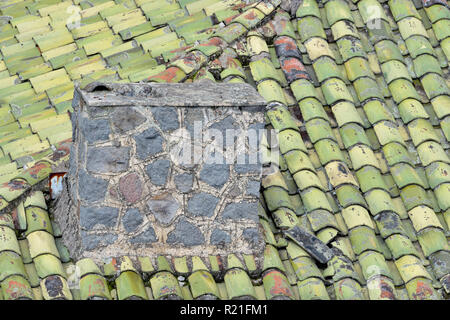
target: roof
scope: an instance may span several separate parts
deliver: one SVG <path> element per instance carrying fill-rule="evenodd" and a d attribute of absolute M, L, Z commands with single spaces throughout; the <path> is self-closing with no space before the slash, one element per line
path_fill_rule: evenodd
<path fill-rule="evenodd" d="M 445 0 L 377 0 L 283 1 L 247 2 L 231 0 L 146 0 L 106 1 L 13 0 L 2 2 L 0 8 L 0 133 L 0 207 L 7 213 L 0 216 L 0 267 L 1 295 L 3 299 L 171 298 L 346 299 L 444 299 L 450 291 L 450 257 L 448 241 L 450 218 L 450 177 L 449 173 L 450 109 L 448 62 L 450 55 L 450 10 Z M 50 203 L 41 189 L 52 167 L 68 157 L 71 135 L 69 116 L 75 81 L 82 87 L 94 81 L 134 82 L 138 81 L 189 82 L 205 78 L 221 82 L 249 82 L 273 106 L 267 112 L 268 127 L 280 130 L 278 144 L 283 157 L 265 159 L 265 165 L 274 165 L 278 169 L 263 179 L 259 214 L 266 242 L 262 275 L 254 275 L 251 256 L 242 261 L 231 255 L 225 263 L 212 255 L 208 261 L 199 259 L 178 259 L 171 264 L 164 258 L 154 261 L 140 257 L 140 274 L 127 258 L 113 259 L 109 264 L 98 266 L 88 260 L 72 261 L 61 242 L 60 233 L 47 209 Z M 313 254 L 285 235 L 296 226 L 301 226 L 337 252 L 326 264 L 320 263 Z"/>

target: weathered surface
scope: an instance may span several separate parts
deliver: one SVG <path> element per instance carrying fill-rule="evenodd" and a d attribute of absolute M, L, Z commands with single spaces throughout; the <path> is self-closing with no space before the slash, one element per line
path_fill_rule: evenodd
<path fill-rule="evenodd" d="M 251 144 L 249 129 L 261 129 L 263 121 L 263 99 L 249 86 L 218 85 L 208 82 L 200 84 L 173 85 L 146 84 L 118 85 L 97 85 L 85 91 L 76 90 L 73 118 L 74 138 L 69 172 L 66 177 L 65 188 L 57 202 L 55 217 L 63 227 L 63 240 L 74 258 L 90 257 L 95 260 L 126 255 L 133 257 L 144 255 L 193 256 L 253 254 L 257 260 L 261 258 L 264 245 L 257 212 L 261 171 L 258 147 Z"/>
<path fill-rule="evenodd" d="M 333 250 L 324 243 L 319 239 L 312 234 L 303 229 L 298 226 L 297 226 L 285 231 L 286 235 L 300 246 L 306 251 L 314 258 L 322 264 L 326 264 L 334 255 Z"/>
<path fill-rule="evenodd" d="M 151 107 L 169 106 L 176 107 L 260 107 L 266 104 L 265 100 L 247 83 L 216 83 L 208 81 L 200 81 L 192 83 L 159 83 L 129 84 L 101 83 L 95 82 L 90 84 L 80 93 L 89 106 L 116 106 L 145 105 Z"/>

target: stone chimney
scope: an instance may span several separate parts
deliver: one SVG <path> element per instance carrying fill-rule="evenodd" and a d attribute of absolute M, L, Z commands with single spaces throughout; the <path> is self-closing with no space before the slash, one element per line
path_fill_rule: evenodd
<path fill-rule="evenodd" d="M 166 256 L 173 257 L 220 255 L 218 256 L 252 254 L 257 260 L 262 257 L 264 243 L 259 223 L 258 208 L 261 168 L 259 144 L 264 128 L 264 100 L 249 84 L 217 84 L 208 80 L 197 83 L 177 84 L 148 83 L 144 84 L 111 84 L 93 83 L 84 90 L 76 89 L 73 102 L 74 111 L 72 115 L 73 143 L 71 148 L 69 170 L 63 181 L 63 190 L 56 201 L 54 215 L 62 230 L 64 242 L 75 259 L 89 257 L 99 262 L 112 257 Z"/>

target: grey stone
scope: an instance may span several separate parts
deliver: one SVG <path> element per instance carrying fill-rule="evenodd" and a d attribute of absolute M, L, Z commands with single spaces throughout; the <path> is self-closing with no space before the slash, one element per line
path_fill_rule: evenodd
<path fill-rule="evenodd" d="M 100 117 L 105 116 L 108 114 L 111 109 L 111 108 L 106 107 L 90 106 L 87 109 L 89 115 L 94 118 L 96 117 Z"/>
<path fill-rule="evenodd" d="M 229 243 L 231 243 L 231 239 L 230 235 L 226 232 L 220 229 L 217 228 L 213 230 L 211 234 L 210 239 L 211 244 L 219 246 L 223 246 Z"/>
<path fill-rule="evenodd" d="M 111 115 L 112 122 L 114 126 L 120 134 L 134 129 L 145 122 L 146 118 L 138 111 L 133 108 L 117 108 Z"/>
<path fill-rule="evenodd" d="M 146 227 L 144 231 L 136 236 L 132 237 L 129 241 L 131 243 L 136 244 L 143 243 L 141 244 L 148 243 L 152 243 L 157 241 L 158 240 L 154 230 L 150 225 Z"/>
<path fill-rule="evenodd" d="M 79 177 L 78 185 L 79 193 L 80 198 L 85 201 L 90 202 L 103 201 L 107 190 L 108 181 L 100 178 L 95 177 L 89 174 L 84 170 L 80 169 L 78 177 Z"/>
<path fill-rule="evenodd" d="M 111 228 L 115 226 L 118 216 L 118 209 L 111 207 L 94 207 L 90 206 L 88 207 L 84 206 L 80 206 L 80 221 L 81 227 L 88 230 L 92 229 L 95 225 L 99 224 L 109 228 Z"/>
<path fill-rule="evenodd" d="M 137 156 L 141 159 L 145 159 L 150 156 L 158 153 L 163 151 L 163 138 L 160 134 L 157 129 L 152 127 L 139 134 L 134 138 L 136 142 Z"/>
<path fill-rule="evenodd" d="M 166 159 L 160 159 L 150 163 L 147 167 L 146 165 L 146 170 L 151 182 L 156 185 L 160 186 L 165 185 L 168 176 L 170 165 L 170 161 Z"/>
<path fill-rule="evenodd" d="M 200 135 L 201 137 L 201 130 L 203 129 L 205 121 L 204 118 L 203 109 L 199 108 L 187 108 L 185 113 L 184 120 L 184 124 L 186 128 L 189 132 L 191 136 L 191 138 L 199 138 L 194 136 L 194 134 Z M 194 132 L 194 124 L 198 121 L 199 125 L 200 132 Z"/>
<path fill-rule="evenodd" d="M 244 83 L 216 83 L 213 81 L 204 80 L 206 81 L 196 81 L 192 83 L 158 83 L 122 84 L 108 83 L 107 86 L 99 82 L 92 83 L 85 87 L 82 92 L 85 103 L 90 106 L 94 105 L 117 106 L 144 105 L 155 107 L 156 106 L 195 107 L 209 107 L 213 106 L 220 107 L 259 107 L 257 110 L 262 113 L 264 107 L 267 103 L 250 84 Z"/>
<path fill-rule="evenodd" d="M 69 173 L 70 175 L 74 175 L 78 166 L 78 161 L 77 157 L 78 153 L 77 154 L 78 149 L 76 145 L 73 142 L 70 146 L 69 165 Z"/>
<path fill-rule="evenodd" d="M 112 244 L 116 241 L 118 237 L 117 235 L 112 233 L 102 234 L 94 234 L 83 231 L 81 232 L 82 242 L 82 246 L 83 246 L 85 250 L 91 250 L 95 249 L 99 247 L 106 246 Z"/>
<path fill-rule="evenodd" d="M 194 177 L 193 174 L 184 173 L 175 176 L 174 179 L 175 184 L 177 189 L 181 192 L 186 193 L 191 191 L 192 190 Z"/>
<path fill-rule="evenodd" d="M 259 155 L 256 156 L 256 157 L 256 161 L 253 161 L 255 157 L 249 157 L 247 153 L 243 158 L 238 157 L 237 162 L 234 166 L 234 170 L 239 174 L 260 174 L 262 171 L 262 166 Z M 257 162 L 255 163 L 250 163 L 250 161 L 254 162 Z"/>
<path fill-rule="evenodd" d="M 179 128 L 179 120 L 177 110 L 175 107 L 154 107 L 151 109 L 153 117 L 158 123 L 160 127 L 163 131 L 171 131 Z"/>
<path fill-rule="evenodd" d="M 248 228 L 243 231 L 242 235 L 246 242 L 248 243 L 254 248 L 258 247 L 261 243 L 262 239 L 261 237 L 261 233 L 255 228 Z"/>
<path fill-rule="evenodd" d="M 220 130 L 224 135 L 226 131 L 228 129 L 238 129 L 238 128 L 235 124 L 235 122 L 232 116 L 230 115 L 228 116 L 222 120 L 219 121 L 212 124 L 209 128 L 214 129 Z"/>
<path fill-rule="evenodd" d="M 111 131 L 110 128 L 109 123 L 107 119 L 96 119 L 92 120 L 86 117 L 79 117 L 79 123 L 80 129 L 88 143 L 93 143 L 101 141 L 105 141 L 109 139 L 109 135 Z"/>
<path fill-rule="evenodd" d="M 261 130 L 265 128 L 265 124 L 263 123 L 253 123 L 248 126 L 248 129 L 255 130 L 259 132 Z"/>
<path fill-rule="evenodd" d="M 232 197 L 232 198 L 241 196 L 243 192 L 241 189 L 240 185 L 238 183 L 234 183 L 228 187 L 228 197 Z"/>
<path fill-rule="evenodd" d="M 99 173 L 116 173 L 126 171 L 128 168 L 130 155 L 129 153 L 130 147 L 123 147 L 107 146 L 105 147 L 92 147 L 88 148 L 87 157 L 87 169 L 92 172 Z"/>
<path fill-rule="evenodd" d="M 249 179 L 247 186 L 246 193 L 247 195 L 259 197 L 260 193 L 260 181 L 250 180 Z"/>
<path fill-rule="evenodd" d="M 193 224 L 189 222 L 185 218 L 181 218 L 176 225 L 174 230 L 168 234 L 167 243 L 170 244 L 181 244 L 187 246 L 191 246 L 200 245 L 205 242 L 204 236 L 198 227 Z"/>
<path fill-rule="evenodd" d="M 258 221 L 258 209 L 257 202 L 252 202 L 245 201 L 237 203 L 228 203 L 222 213 L 222 218 L 238 220 L 236 219 L 247 219 L 255 221 Z"/>
<path fill-rule="evenodd" d="M 219 131 L 222 136 L 223 142 L 225 146 L 230 146 L 235 144 L 237 137 L 240 133 L 240 128 L 234 124 L 236 123 L 231 115 L 223 119 L 223 120 L 213 123 L 208 129 L 212 129 L 219 130 Z M 210 136 L 211 135 L 215 135 L 213 131 L 209 131 Z M 228 131 L 228 136 L 227 133 L 227 129 Z"/>
<path fill-rule="evenodd" d="M 221 188 L 227 181 L 229 177 L 230 173 L 230 165 L 226 164 L 226 160 L 221 153 L 214 151 L 212 153 L 205 155 L 206 160 L 201 169 L 199 178 L 206 183 L 216 188 Z"/>
<path fill-rule="evenodd" d="M 122 219 L 122 223 L 126 231 L 127 232 L 131 232 L 133 231 L 142 224 L 143 220 L 143 216 L 137 208 L 131 208 L 127 210 Z"/>
<path fill-rule="evenodd" d="M 204 164 L 200 172 L 199 178 L 206 183 L 211 186 L 215 188 L 221 188 L 228 180 L 230 173 L 230 166 L 226 164 Z"/>
<path fill-rule="evenodd" d="M 154 215 L 157 221 L 162 224 L 166 225 L 170 224 L 173 220 L 179 207 L 179 203 L 177 201 L 172 195 L 168 194 L 159 195 L 154 197 L 147 202 L 147 204 L 150 210 Z"/>
<path fill-rule="evenodd" d="M 187 211 L 194 216 L 203 216 L 210 217 L 212 216 L 217 205 L 219 201 L 218 198 L 210 194 L 202 192 L 194 195 L 189 200 L 187 204 Z"/>

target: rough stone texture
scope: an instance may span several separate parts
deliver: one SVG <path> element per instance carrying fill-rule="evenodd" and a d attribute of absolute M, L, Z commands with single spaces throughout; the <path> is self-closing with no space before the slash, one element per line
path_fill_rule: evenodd
<path fill-rule="evenodd" d="M 170 165 L 170 161 L 166 159 L 161 159 L 155 161 L 151 163 L 146 167 L 146 171 L 150 179 L 151 183 L 152 183 L 158 186 L 162 186 L 165 185 L 168 177 Z"/>
<path fill-rule="evenodd" d="M 258 229 L 254 228 L 248 228 L 244 230 L 242 234 L 243 239 L 244 239 L 254 247 L 256 248 L 259 244 L 261 240 L 262 237 L 260 232 Z"/>
<path fill-rule="evenodd" d="M 89 147 L 87 153 L 87 170 L 96 173 L 115 173 L 122 172 L 127 170 L 129 165 L 129 155 L 130 147 L 123 147 L 107 146 L 105 147 Z"/>
<path fill-rule="evenodd" d="M 221 155 L 213 157 L 213 163 L 207 163 L 203 165 L 199 176 L 200 180 L 215 188 L 219 189 L 228 181 L 230 174 L 230 165 L 226 164 L 224 159 Z"/>
<path fill-rule="evenodd" d="M 142 182 L 139 176 L 135 173 L 130 173 L 120 178 L 119 183 L 119 191 L 123 198 L 123 200 L 129 203 L 135 203 L 141 199 L 143 188 Z"/>
<path fill-rule="evenodd" d="M 131 208 L 127 210 L 122 219 L 122 223 L 126 232 L 133 232 L 136 228 L 140 226 L 144 220 L 142 215 L 138 209 L 136 208 Z"/>
<path fill-rule="evenodd" d="M 160 134 L 157 129 L 151 127 L 144 131 L 140 134 L 135 137 L 137 154 L 139 158 L 143 160 L 149 157 L 163 151 L 163 138 Z"/>
<path fill-rule="evenodd" d="M 217 130 L 223 135 L 221 136 L 226 137 L 227 133 L 227 129 L 228 131 L 232 130 L 236 130 L 236 132 L 239 132 L 239 127 L 235 125 L 235 121 L 232 116 L 228 116 L 222 120 L 217 122 L 210 126 L 210 128 L 214 130 Z M 235 141 L 235 139 L 226 139 L 225 144 L 226 146 L 230 146 L 234 145 Z"/>
<path fill-rule="evenodd" d="M 55 218 L 62 227 L 63 240 L 74 259 L 88 257 L 97 261 L 109 257 L 126 255 L 131 257 L 164 255 L 172 257 L 206 256 L 213 255 L 225 256 L 231 253 L 238 255 L 251 254 L 261 259 L 264 243 L 261 236 L 258 241 L 259 223 L 257 209 L 261 163 L 237 163 L 238 154 L 248 154 L 255 151 L 250 149 L 249 144 L 241 139 L 248 127 L 260 126 L 264 122 L 261 98 L 248 87 L 226 85 L 217 102 L 228 107 L 214 106 L 210 107 L 195 103 L 203 90 L 207 96 L 201 98 L 207 100 L 218 93 L 216 87 L 213 91 L 206 83 L 194 93 L 190 91 L 187 98 L 175 103 L 174 96 L 180 98 L 183 86 L 176 85 L 172 91 L 166 91 L 167 85 L 128 85 L 112 86 L 108 93 L 76 90 L 73 117 L 74 138 L 69 171 L 64 185 L 65 190 L 57 201 Z M 185 137 L 181 129 L 196 129 L 195 146 L 192 146 L 189 135 Z M 227 129 L 236 129 L 240 136 L 219 136 L 224 132 L 228 133 Z M 234 98 L 239 97 L 252 97 L 244 103 Z M 234 154 L 228 146 L 236 146 L 240 149 Z M 157 94 L 162 101 L 160 105 L 154 105 Z M 186 141 L 188 148 L 184 149 Z"/>
<path fill-rule="evenodd" d="M 173 107 L 155 107 L 153 108 L 152 109 L 152 113 L 153 117 L 158 123 L 160 127 L 163 131 L 171 131 L 179 128 L 179 121 L 178 116 L 177 109 Z"/>
<path fill-rule="evenodd" d="M 133 108 L 117 108 L 112 114 L 111 119 L 114 126 L 117 130 L 121 134 L 126 132 L 132 130 L 136 129 L 139 125 L 143 124 L 146 120 L 145 116 L 144 116 Z"/>
<path fill-rule="evenodd" d="M 112 233 L 100 234 L 92 234 L 82 231 L 82 245 L 85 250 L 91 250 L 95 249 L 99 247 L 106 246 L 112 244 L 116 241 L 118 237 L 117 235 Z"/>
<path fill-rule="evenodd" d="M 238 174 L 260 174 L 262 171 L 261 167 L 259 163 L 251 163 L 252 156 L 251 158 L 247 155 L 246 155 L 242 158 L 244 158 L 243 163 L 239 163 L 235 164 L 234 169 Z"/>
<path fill-rule="evenodd" d="M 105 196 L 108 184 L 108 181 L 101 178 L 98 178 L 91 175 L 84 170 L 80 170 L 79 175 L 79 195 L 81 199 L 90 202 L 104 201 L 103 200 Z"/>
<path fill-rule="evenodd" d="M 108 120 L 104 119 L 94 119 L 92 120 L 86 117 L 80 117 L 80 125 L 82 128 L 86 139 L 88 143 L 92 143 L 109 140 L 110 131 L 111 133 L 110 126 Z"/>
<path fill-rule="evenodd" d="M 185 111 L 184 116 L 185 117 L 184 122 L 185 127 L 189 132 L 192 138 L 194 135 L 194 123 L 196 122 L 200 124 L 204 125 L 205 121 L 205 116 L 202 108 L 194 108 Z"/>
<path fill-rule="evenodd" d="M 114 227 L 117 221 L 118 215 L 118 209 L 111 207 L 96 207 L 90 206 L 86 207 L 81 205 L 80 210 L 80 221 L 81 227 L 87 230 L 93 229 L 94 227 L 99 225 L 108 228 Z"/>
<path fill-rule="evenodd" d="M 205 164 L 200 172 L 200 179 L 208 184 L 213 187 L 217 188 L 221 188 L 228 180 L 230 174 L 230 170 L 229 165 L 225 165 Z"/>
<path fill-rule="evenodd" d="M 157 237 L 155 232 L 153 228 L 151 226 L 147 226 L 145 230 L 141 233 L 131 238 L 130 238 L 129 242 L 135 244 L 145 244 L 152 243 L 157 241 Z"/>
<path fill-rule="evenodd" d="M 217 228 L 212 231 L 210 239 L 211 244 L 216 245 L 223 246 L 231 242 L 231 238 L 229 234 L 226 232 L 220 229 Z"/>
<path fill-rule="evenodd" d="M 192 191 L 193 186 L 194 178 L 193 174 L 185 173 L 177 175 L 174 176 L 174 182 L 176 186 L 177 190 L 183 193 L 187 193 L 191 191 Z"/>
<path fill-rule="evenodd" d="M 204 193 L 194 194 L 189 200 L 188 203 L 187 211 L 191 214 L 195 216 L 208 216 L 208 217 L 212 216 L 217 205 L 220 199 L 210 194 Z"/>
<path fill-rule="evenodd" d="M 226 206 L 222 214 L 222 218 L 231 219 L 246 219 L 258 221 L 258 216 L 253 214 L 257 211 L 257 202 L 248 202 L 244 201 L 239 203 L 231 203 Z"/>
<path fill-rule="evenodd" d="M 257 111 L 262 113 L 261 107 L 265 106 L 266 102 L 257 92 L 252 86 L 246 83 L 217 83 L 209 81 L 199 81 L 191 83 L 156 83 L 132 84 L 101 83 L 95 82 L 88 85 L 84 90 L 79 92 L 83 99 L 90 106 L 119 106 L 142 105 L 157 107 L 161 106 L 192 107 L 233 107 L 258 108 Z M 106 86 L 109 90 L 100 91 L 95 89 Z"/>
<path fill-rule="evenodd" d="M 162 194 L 164 195 L 159 195 L 152 198 L 148 201 L 148 207 L 150 211 L 154 216 L 157 221 L 163 225 L 167 225 L 171 223 L 175 216 L 177 211 L 180 206 L 176 199 L 174 199 L 172 195 L 168 194 Z"/>
<path fill-rule="evenodd" d="M 183 218 L 178 221 L 175 227 L 174 231 L 173 231 L 168 234 L 167 243 L 172 244 L 181 244 L 189 247 L 203 244 L 205 241 L 204 236 L 200 229 L 193 224 L 189 222 L 184 218 Z"/>

